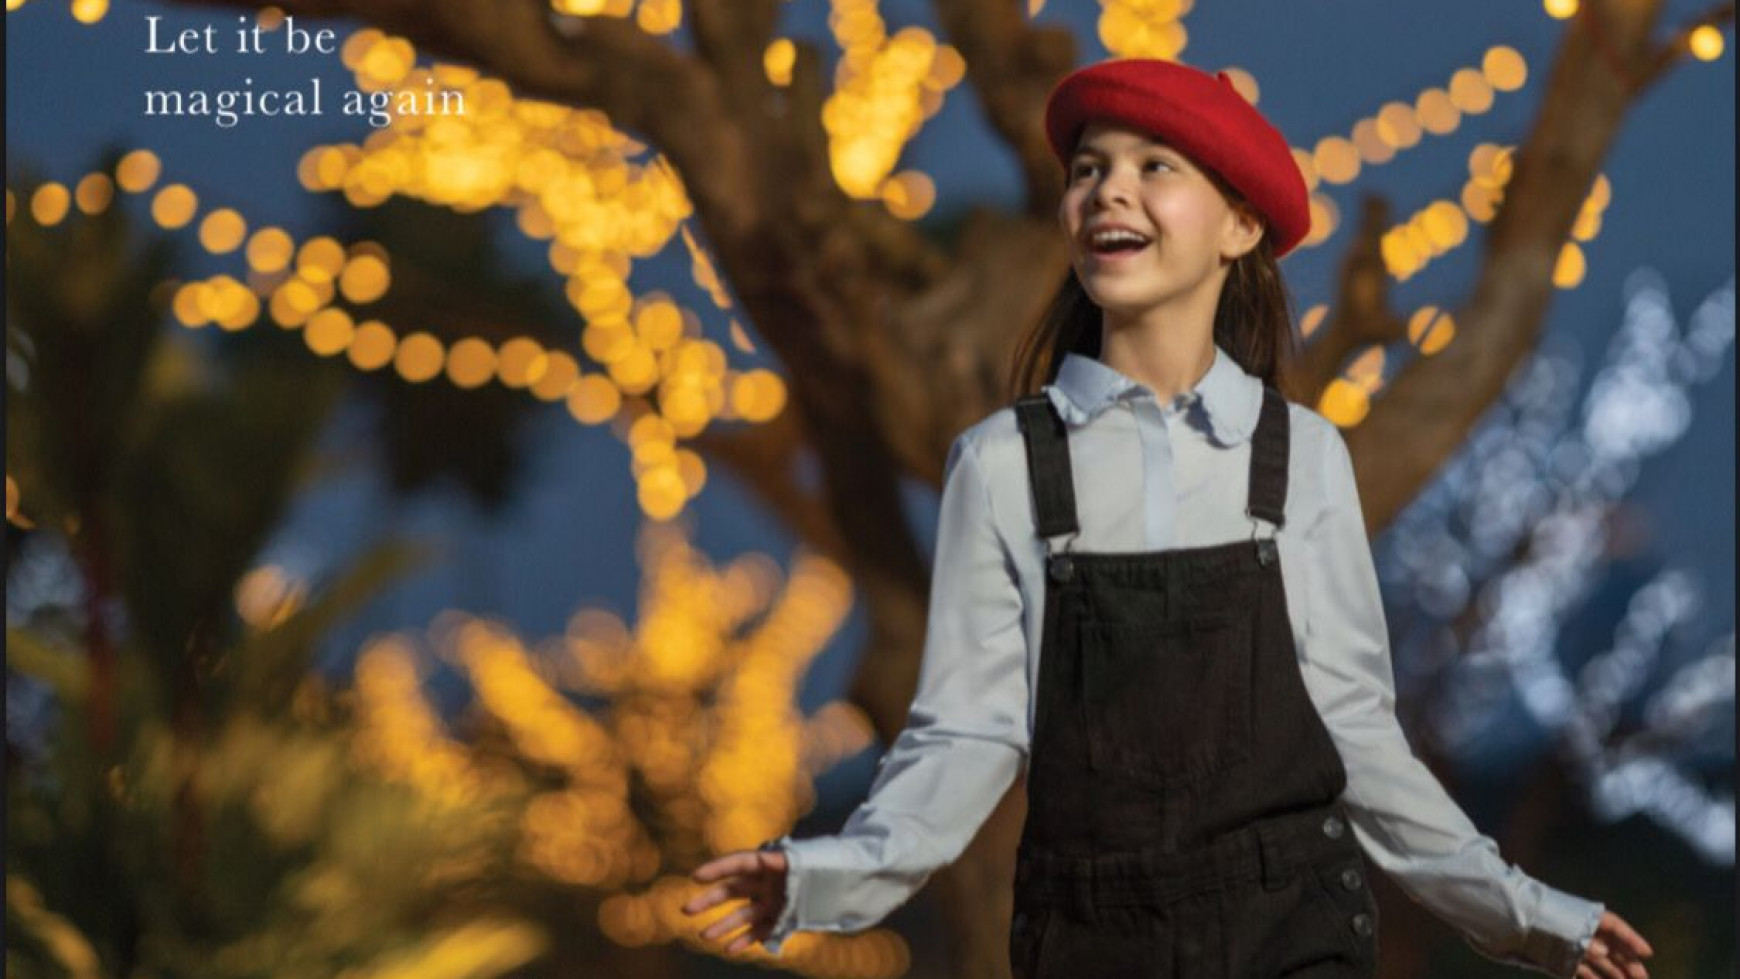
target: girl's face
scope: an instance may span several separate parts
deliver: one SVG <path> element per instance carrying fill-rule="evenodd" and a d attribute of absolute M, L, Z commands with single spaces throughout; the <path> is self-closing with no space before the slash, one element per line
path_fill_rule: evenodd
<path fill-rule="evenodd" d="M 1247 209 L 1234 207 L 1202 169 L 1181 153 L 1143 132 L 1112 123 L 1092 122 L 1084 130 L 1068 165 L 1066 187 L 1060 206 L 1060 222 L 1069 239 L 1072 264 L 1085 292 L 1104 310 L 1126 319 L 1157 308 L 1175 309 L 1212 318 L 1227 266 L 1256 245 L 1262 234 L 1261 220 Z M 1096 233 L 1112 225 L 1123 226 L 1143 239 L 1139 244 L 1129 240 L 1096 241 Z"/>

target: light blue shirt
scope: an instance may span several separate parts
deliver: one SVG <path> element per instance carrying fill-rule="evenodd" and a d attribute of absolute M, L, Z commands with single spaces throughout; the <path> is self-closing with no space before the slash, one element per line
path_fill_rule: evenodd
<path fill-rule="evenodd" d="M 1036 536 L 1024 445 L 1012 407 L 1004 407 L 959 435 L 946 464 L 922 666 L 906 727 L 881 760 L 869 795 L 836 836 L 778 840 L 789 861 L 786 903 L 765 947 L 775 955 L 793 930 L 848 932 L 868 928 L 909 899 L 933 872 L 957 859 L 1027 761 L 1041 648 L 1045 542 Z M 1304 682 L 1343 759 L 1349 781 L 1343 799 L 1363 852 L 1406 891 L 1489 957 L 1570 978 L 1598 924 L 1603 906 L 1553 889 L 1506 862 L 1411 751 L 1394 713 L 1394 684 L 1385 618 L 1349 454 L 1337 427 L 1309 408 L 1289 403 L 1290 455 L 1284 527 L 1276 534 L 1289 614 Z M 1075 550 L 1126 551 L 1198 547 L 1250 539 L 1260 523 L 1245 514 L 1251 442 L 1263 398 L 1262 384 L 1217 346 L 1213 364 L 1194 389 L 1163 405 L 1150 389 L 1092 358 L 1069 354 L 1046 392 L 1067 424 L 1080 528 Z"/>

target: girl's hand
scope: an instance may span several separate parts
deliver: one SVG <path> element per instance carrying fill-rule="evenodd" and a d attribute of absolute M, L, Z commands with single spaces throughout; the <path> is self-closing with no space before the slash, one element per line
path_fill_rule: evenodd
<path fill-rule="evenodd" d="M 1578 979 L 1647 979 L 1648 973 L 1641 960 L 1653 956 L 1653 949 L 1624 919 L 1610 911 L 1605 911 L 1576 974 Z"/>
<path fill-rule="evenodd" d="M 708 926 L 700 935 L 705 941 L 713 941 L 747 923 L 749 928 L 733 940 L 724 951 L 734 953 L 766 939 L 784 906 L 788 864 L 784 853 L 778 850 L 743 850 L 725 854 L 697 868 L 691 878 L 698 883 L 718 882 L 716 886 L 691 899 L 682 906 L 684 913 L 693 916 L 733 898 L 746 898 L 748 903 Z"/>

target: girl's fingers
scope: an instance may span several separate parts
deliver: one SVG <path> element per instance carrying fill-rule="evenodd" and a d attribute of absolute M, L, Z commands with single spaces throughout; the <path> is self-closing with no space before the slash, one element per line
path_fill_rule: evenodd
<path fill-rule="evenodd" d="M 715 906 L 733 897 L 738 881 L 732 880 L 715 886 L 699 895 L 693 897 L 682 906 L 682 910 L 687 914 L 692 915 L 697 914 Z"/>
<path fill-rule="evenodd" d="M 1609 950 L 1609 957 L 1618 964 L 1630 979 L 1644 979 L 1648 972 L 1641 961 L 1641 957 L 1630 948 L 1624 945 L 1612 945 Z"/>
<path fill-rule="evenodd" d="M 1625 975 L 1612 960 L 1604 955 L 1593 956 L 1593 962 L 1601 979 L 1626 979 Z"/>
<path fill-rule="evenodd" d="M 755 934 L 755 929 L 752 928 L 735 938 L 726 948 L 726 953 L 733 954 L 743 951 L 760 939 Z"/>
<path fill-rule="evenodd" d="M 755 917 L 755 905 L 748 904 L 733 911 L 707 927 L 700 935 L 703 940 L 714 941 L 735 930 Z M 1621 976 L 1616 979 L 1625 979 Z"/>
<path fill-rule="evenodd" d="M 1590 965 L 1584 963 L 1579 965 L 1577 970 L 1576 979 L 1600 979 Z"/>
<path fill-rule="evenodd" d="M 758 867 L 754 851 L 738 851 L 719 857 L 700 866 L 692 874 L 692 879 L 701 883 L 708 883 L 725 876 L 753 871 Z"/>
<path fill-rule="evenodd" d="M 1613 934 L 1627 947 L 1641 957 L 1653 956 L 1653 949 L 1645 939 L 1620 916 L 1612 912 L 1606 912 L 1603 916 L 1602 927 Z"/>

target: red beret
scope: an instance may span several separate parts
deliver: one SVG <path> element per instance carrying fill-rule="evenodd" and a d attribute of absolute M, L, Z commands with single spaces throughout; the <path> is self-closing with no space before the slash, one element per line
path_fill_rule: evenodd
<path fill-rule="evenodd" d="M 1049 95 L 1045 113 L 1046 136 L 1055 155 L 1065 166 L 1085 125 L 1091 120 L 1115 122 L 1153 134 L 1217 174 L 1246 197 L 1266 219 L 1277 257 L 1291 250 L 1310 230 L 1308 192 L 1285 138 L 1262 114 L 1239 94 L 1223 71 L 1214 75 L 1175 62 L 1151 59 L 1118 59 L 1084 67 L 1066 76 Z"/>

